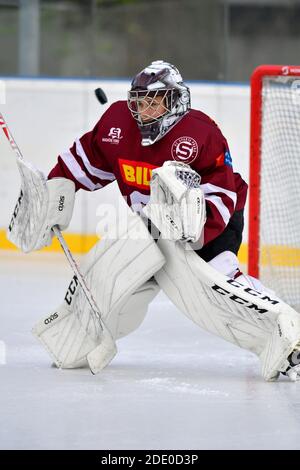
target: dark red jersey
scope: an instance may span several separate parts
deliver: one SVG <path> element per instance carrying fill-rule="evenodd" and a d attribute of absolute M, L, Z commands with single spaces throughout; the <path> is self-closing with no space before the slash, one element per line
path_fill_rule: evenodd
<path fill-rule="evenodd" d="M 204 113 L 192 109 L 160 140 L 154 144 L 146 147 L 141 146 L 141 135 L 136 122 L 128 110 L 126 101 L 120 101 L 111 105 L 92 130 L 76 140 L 69 150 L 59 155 L 57 164 L 49 174 L 49 178 L 58 177 L 65 177 L 73 180 L 77 188 L 93 191 L 108 184 L 116 179 L 122 194 L 129 205 L 136 209 L 149 201 L 151 172 L 153 168 L 162 166 L 165 161 L 172 160 L 187 163 L 200 174 L 202 188 L 205 195 L 207 210 L 207 220 L 205 225 L 204 238 L 205 244 L 214 239 L 223 232 L 234 212 L 244 208 L 248 187 L 239 174 L 233 172 L 231 158 L 227 142 L 217 125 Z"/>

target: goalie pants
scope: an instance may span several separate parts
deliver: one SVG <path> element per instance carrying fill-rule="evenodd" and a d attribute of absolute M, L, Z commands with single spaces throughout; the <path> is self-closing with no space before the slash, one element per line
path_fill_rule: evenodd
<path fill-rule="evenodd" d="M 235 212 L 230 219 L 228 224 L 222 233 L 216 238 L 210 242 L 205 245 L 202 249 L 194 251 L 205 261 L 208 262 L 224 251 L 229 251 L 237 255 L 242 241 L 242 236 L 244 225 L 244 210 L 240 210 Z"/>

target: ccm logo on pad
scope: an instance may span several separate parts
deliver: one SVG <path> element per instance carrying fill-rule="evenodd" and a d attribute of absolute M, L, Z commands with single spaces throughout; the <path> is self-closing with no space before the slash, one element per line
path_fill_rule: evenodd
<path fill-rule="evenodd" d="M 230 297 L 229 299 L 238 304 L 243 305 L 248 308 L 251 309 L 260 314 L 268 312 L 268 308 L 260 308 L 255 302 L 254 298 L 252 303 L 242 297 L 238 296 L 232 292 L 231 292 L 216 284 L 215 283 L 212 287 L 213 290 L 224 296 Z M 267 304 L 270 303 L 274 306 L 280 302 L 266 295 L 248 287 L 246 287 L 242 284 L 234 280 L 229 280 L 225 281 L 229 284 L 241 289 L 241 296 L 244 292 L 254 297 L 256 297 L 263 301 Z"/>

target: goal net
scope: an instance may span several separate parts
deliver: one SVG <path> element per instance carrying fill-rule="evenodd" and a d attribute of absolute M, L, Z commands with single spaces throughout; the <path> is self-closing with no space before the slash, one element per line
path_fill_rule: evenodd
<path fill-rule="evenodd" d="M 300 66 L 260 66 L 254 72 L 251 78 L 251 120 L 250 175 L 249 250 L 248 257 L 249 274 L 260 278 L 265 285 L 275 290 L 277 295 L 298 309 L 300 305 Z"/>

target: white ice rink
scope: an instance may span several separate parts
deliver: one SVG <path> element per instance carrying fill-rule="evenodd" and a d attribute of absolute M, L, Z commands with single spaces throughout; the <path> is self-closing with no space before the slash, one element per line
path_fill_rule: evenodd
<path fill-rule="evenodd" d="M 261 377 L 258 360 L 254 356 L 202 331 L 176 310 L 164 296 L 160 295 L 152 304 L 147 317 L 140 329 L 118 343 L 119 353 L 110 366 L 97 376 L 92 376 L 88 370 L 60 370 L 50 367 L 50 358 L 30 332 L 32 325 L 60 303 L 71 274 L 63 254 L 38 254 L 28 255 L 0 252 L 0 285 L 1 307 L 0 334 L 1 385 L 0 400 L 0 449 L 240 449 L 300 449 L 300 383 L 291 383 L 284 379 L 275 383 L 265 383 Z"/>

